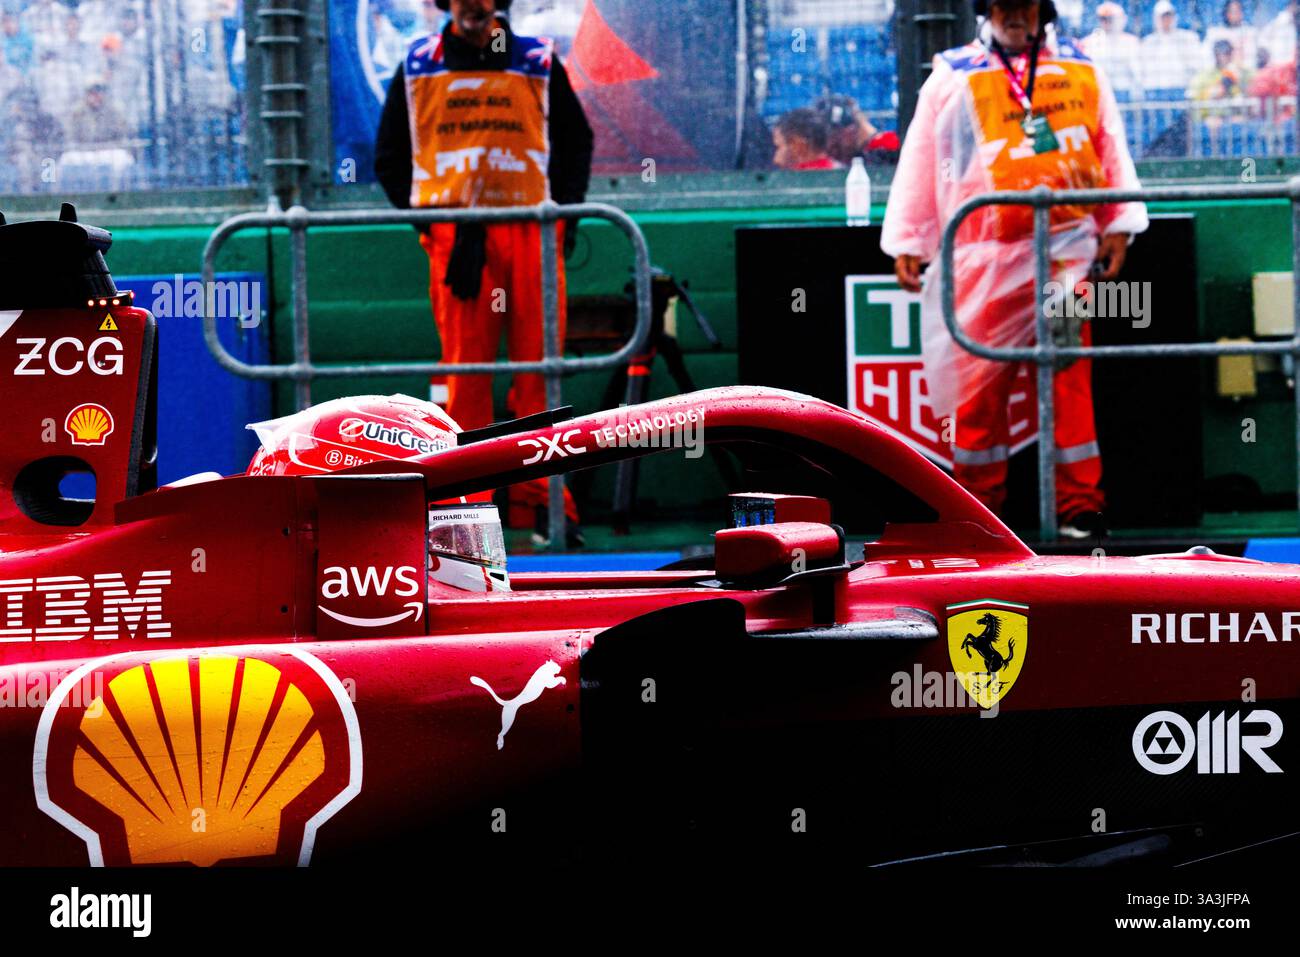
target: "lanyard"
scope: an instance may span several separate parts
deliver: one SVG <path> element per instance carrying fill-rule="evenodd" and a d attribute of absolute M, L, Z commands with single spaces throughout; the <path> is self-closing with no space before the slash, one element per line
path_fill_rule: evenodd
<path fill-rule="evenodd" d="M 998 56 L 1008 77 L 1013 95 L 1024 110 L 1026 117 L 1030 117 L 1032 95 L 1035 82 L 1041 35 L 1035 37 L 1030 49 L 1026 83 L 1022 83 L 1005 52 L 995 39 L 991 41 L 991 48 Z"/>

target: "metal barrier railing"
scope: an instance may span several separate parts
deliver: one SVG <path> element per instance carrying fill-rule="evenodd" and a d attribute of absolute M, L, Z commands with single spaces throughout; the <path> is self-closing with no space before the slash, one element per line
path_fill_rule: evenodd
<path fill-rule="evenodd" d="M 1055 361 L 1060 358 L 1131 358 L 1282 354 L 1293 356 L 1295 375 L 1300 376 L 1300 324 L 1290 340 L 1241 343 L 1175 343 L 1117 346 L 1056 346 L 1052 338 L 1047 307 L 1050 276 L 1049 247 L 1051 205 L 1089 205 L 1123 202 L 1182 202 L 1193 200 L 1289 199 L 1292 217 L 1293 275 L 1300 278 L 1300 176 L 1283 183 L 1153 187 L 1132 190 L 1102 189 L 1052 191 L 1045 186 L 1026 191 L 1001 191 L 975 196 L 961 205 L 944 228 L 940 250 L 940 289 L 943 320 L 957 344 L 974 355 L 998 361 L 1031 361 L 1037 364 L 1040 534 L 1044 540 L 1054 539 L 1058 532 L 1055 505 L 1055 445 L 1053 381 Z M 1035 346 L 995 348 L 973 340 L 959 327 L 955 310 L 955 288 L 952 278 L 956 234 L 963 221 L 978 208 L 994 205 L 1028 205 L 1034 209 L 1036 342 Z M 1295 387 L 1297 494 L 1300 508 L 1300 377 Z M 1293 284 L 1293 314 L 1300 321 L 1300 282 Z"/>
<path fill-rule="evenodd" d="M 1239 96 L 1227 99 L 1195 100 L 1181 96 L 1173 99 L 1151 96 L 1118 103 L 1131 152 L 1136 160 L 1153 159 L 1261 158 L 1287 155 L 1295 152 L 1295 110 L 1297 98 L 1292 96 Z"/>
<path fill-rule="evenodd" d="M 317 377 L 386 376 L 513 372 L 540 373 L 545 377 L 548 408 L 562 405 L 561 377 L 567 373 L 605 369 L 627 364 L 644 347 L 651 329 L 651 265 L 646 237 L 634 220 L 618 207 L 596 203 L 561 205 L 550 202 L 524 207 L 310 211 L 303 207 L 237 215 L 219 224 L 208 239 L 203 252 L 202 277 L 205 289 L 213 289 L 217 254 L 234 233 L 251 228 L 287 228 L 291 235 L 291 319 L 295 360 L 288 364 L 248 364 L 230 353 L 219 339 L 211 297 L 204 296 L 204 342 L 220 366 L 237 375 L 253 379 L 296 381 L 296 406 L 301 409 L 310 405 L 310 382 Z M 306 234 L 310 227 L 404 224 L 419 225 L 452 222 L 552 222 L 596 217 L 613 223 L 626 234 L 633 248 L 636 322 L 630 339 L 618 351 L 594 357 L 565 358 L 559 336 L 558 253 L 555 229 L 541 228 L 540 273 L 542 289 L 544 356 L 542 360 L 464 363 L 412 362 L 338 363 L 316 364 L 311 361 L 308 313 Z M 550 477 L 547 522 L 551 549 L 563 548 L 565 525 L 562 476 Z"/>

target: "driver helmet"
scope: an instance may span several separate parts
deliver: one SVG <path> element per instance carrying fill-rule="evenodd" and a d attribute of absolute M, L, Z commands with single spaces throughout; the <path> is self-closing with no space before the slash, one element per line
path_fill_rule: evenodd
<path fill-rule="evenodd" d="M 403 395 L 336 398 L 286 416 L 246 426 L 257 434 L 260 444 L 247 469 L 248 476 L 321 475 L 381 460 L 401 461 L 455 448 L 461 428 L 438 405 Z M 429 505 L 429 579 L 463 591 L 510 591 L 501 521 L 489 490 Z"/>

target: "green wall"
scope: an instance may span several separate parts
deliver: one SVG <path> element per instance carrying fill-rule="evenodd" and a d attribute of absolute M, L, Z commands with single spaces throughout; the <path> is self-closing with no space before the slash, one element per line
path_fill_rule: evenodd
<path fill-rule="evenodd" d="M 309 242 L 312 350 L 317 361 L 436 357 L 438 347 L 427 299 L 428 262 L 409 226 L 315 230 Z M 700 388 L 733 383 L 737 377 L 734 239 L 737 224 L 834 221 L 843 214 L 838 207 L 642 212 L 633 215 L 646 234 L 653 262 L 686 282 L 722 340 L 721 350 L 710 350 L 691 320 L 679 321 L 679 335 L 691 374 Z M 1202 331 L 1205 338 L 1250 334 L 1250 274 L 1291 268 L 1288 207 L 1283 200 L 1155 206 L 1152 211 L 1191 211 L 1196 214 Z M 1204 364 L 1204 408 L 1188 412 L 1203 417 L 1207 477 L 1235 470 L 1255 477 L 1267 494 L 1294 488 L 1294 459 L 1278 449 L 1292 449 L 1293 425 L 1289 392 L 1262 379 L 1261 398 L 1238 403 L 1213 397 L 1213 366 Z M 116 275 L 197 271 L 208 226 L 118 228 L 108 262 Z M 569 267 L 570 294 L 618 293 L 630 276 L 631 248 L 612 225 L 588 221 Z M 287 239 L 281 234 L 273 242 L 274 332 L 278 361 L 289 361 Z M 641 489 L 658 489 L 664 505 L 714 490 L 673 480 L 680 464 L 674 455 L 646 459 Z M 321 380 L 314 386 L 314 399 L 372 391 L 427 394 L 427 385 L 417 377 L 401 379 Z M 250 231 L 233 238 L 219 259 L 218 270 L 267 270 L 267 233 Z M 609 373 L 578 374 L 565 380 L 564 399 L 582 413 L 598 408 Z M 674 386 L 660 365 L 651 384 L 651 396 L 669 395 Z M 1258 442 L 1241 442 L 1243 418 L 1257 422 Z M 498 376 L 498 408 L 503 411 L 506 383 Z M 281 387 L 277 406 L 288 409 L 289 388 Z M 597 495 L 607 489 L 607 475 L 597 483 Z"/>
<path fill-rule="evenodd" d="M 1252 273 L 1292 270 L 1291 220 L 1289 206 L 1285 201 L 1205 202 L 1192 205 L 1153 204 L 1152 212 L 1192 211 L 1196 214 L 1197 274 L 1200 287 L 1200 339 L 1210 342 L 1222 337 L 1250 337 L 1252 333 Z M 1294 399 L 1279 373 L 1259 375 L 1259 398 L 1238 400 L 1221 398 L 1215 394 L 1215 362 L 1205 359 L 1202 374 L 1202 409 L 1188 411 L 1202 418 L 1205 478 L 1238 473 L 1254 478 L 1265 495 L 1294 493 L 1296 472 Z M 1242 441 L 1246 419 L 1254 421 L 1254 442 Z"/>

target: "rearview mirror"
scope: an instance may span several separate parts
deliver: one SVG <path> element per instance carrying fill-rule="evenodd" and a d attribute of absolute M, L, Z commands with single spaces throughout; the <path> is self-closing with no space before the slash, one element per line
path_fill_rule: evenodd
<path fill-rule="evenodd" d="M 769 524 L 727 529 L 715 533 L 715 568 L 720 581 L 755 587 L 770 587 L 794 578 L 814 574 L 824 574 L 846 568 L 844 534 L 838 526 L 815 522 L 780 522 Z"/>

